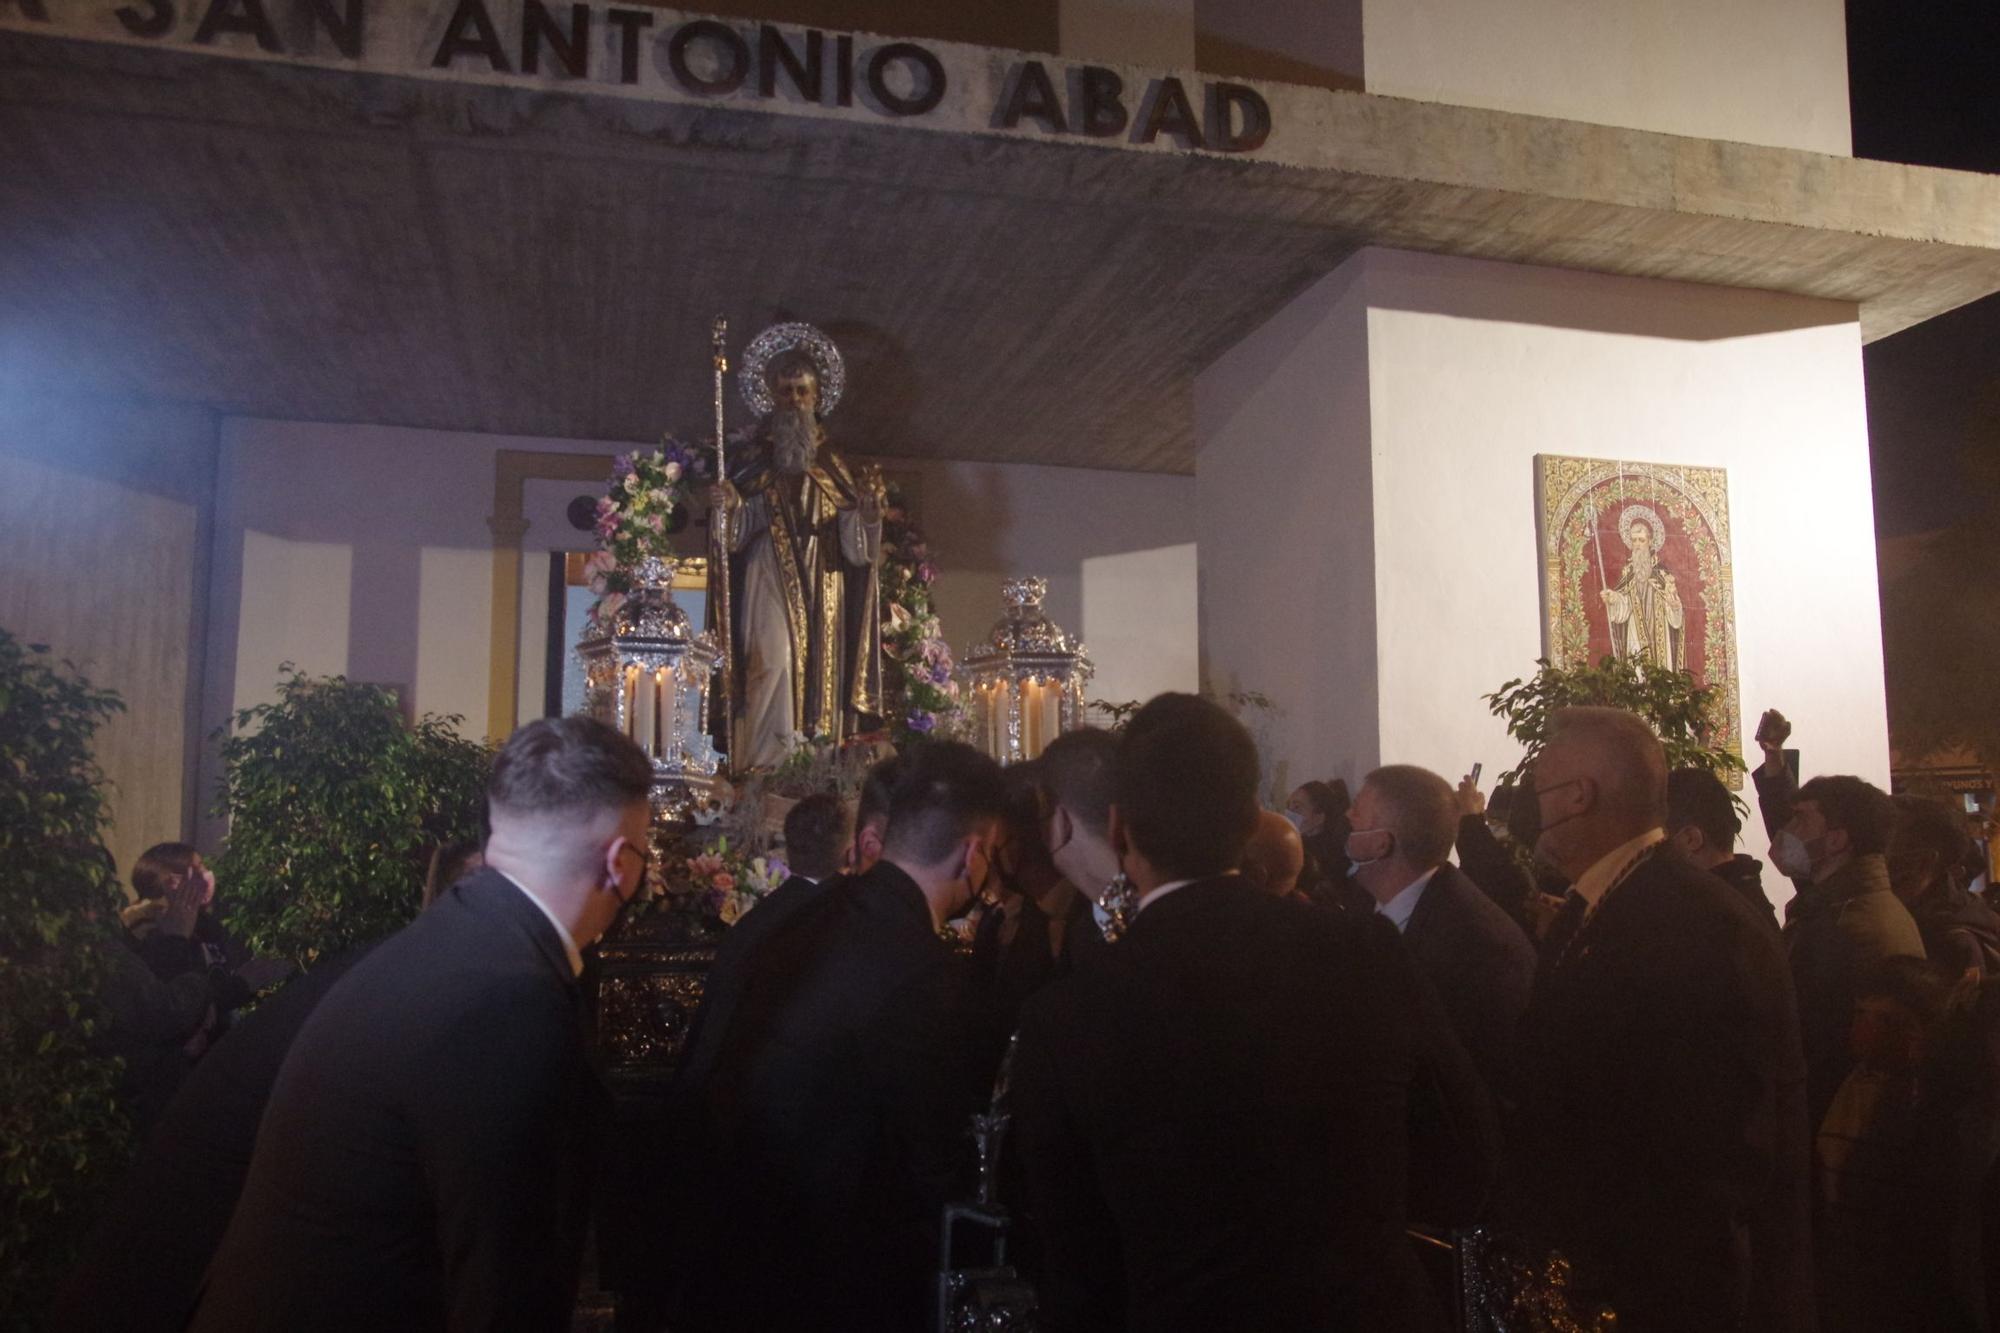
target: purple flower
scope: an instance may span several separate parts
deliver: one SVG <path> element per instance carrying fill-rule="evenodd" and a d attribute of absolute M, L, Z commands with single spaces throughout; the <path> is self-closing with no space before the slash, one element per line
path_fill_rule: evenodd
<path fill-rule="evenodd" d="M 936 717 L 925 710 L 913 710 L 909 715 L 907 722 L 911 731 L 922 733 L 929 733 L 936 725 Z"/>
<path fill-rule="evenodd" d="M 634 469 L 633 458 L 628 454 L 620 454 L 614 457 L 612 475 L 614 479 L 621 479 L 631 473 Z"/>
<path fill-rule="evenodd" d="M 917 566 L 916 575 L 919 582 L 928 585 L 936 580 L 938 572 L 935 566 L 928 561 L 924 561 Z"/>

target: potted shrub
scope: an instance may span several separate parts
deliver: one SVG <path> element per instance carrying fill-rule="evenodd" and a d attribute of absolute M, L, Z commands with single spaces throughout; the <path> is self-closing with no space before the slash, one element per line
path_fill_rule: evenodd
<path fill-rule="evenodd" d="M 1508 733 L 1525 747 L 1520 761 L 1497 781 L 1514 782 L 1530 765 L 1548 739 L 1557 710 L 1571 706 L 1609 706 L 1625 709 L 1647 720 L 1661 740 L 1669 768 L 1704 767 L 1733 787 L 1741 784 L 1735 776 L 1746 768 L 1740 756 L 1715 744 L 1713 719 L 1719 715 L 1717 688 L 1697 683 L 1691 672 L 1651 668 L 1629 659 L 1606 656 L 1596 666 L 1561 667 L 1539 658 L 1535 677 L 1510 680 L 1485 698 L 1493 714 L 1506 720 Z"/>
<path fill-rule="evenodd" d="M 453 730 L 458 719 L 431 715 L 406 723 L 393 691 L 337 676 L 307 677 L 288 665 L 282 669 L 277 701 L 239 712 L 222 747 L 224 781 L 220 810 L 230 822 L 226 845 L 215 865 L 226 926 L 254 953 L 291 959 L 306 968 L 319 956 L 394 932 L 416 915 L 428 857 L 439 844 L 479 836 L 492 752 Z"/>
<path fill-rule="evenodd" d="M 100 839 L 106 820 L 106 783 L 93 758 L 92 741 L 98 725 L 124 707 L 115 695 L 94 688 L 67 663 L 54 663 L 43 645 L 25 645 L 0 628 L 0 859 L 7 867 L 5 892 L 0 894 L 0 1183 L 0 1328 L 31 1328 L 75 1254 L 99 1197 L 127 1156 L 130 1132 L 116 1098 L 120 1061 L 98 1052 L 94 1040 L 104 1022 L 97 1008 L 107 948 L 121 947 L 113 934 L 121 897 L 114 869 Z"/>

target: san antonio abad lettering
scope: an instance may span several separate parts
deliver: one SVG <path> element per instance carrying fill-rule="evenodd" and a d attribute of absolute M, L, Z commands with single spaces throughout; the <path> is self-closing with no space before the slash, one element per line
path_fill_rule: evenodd
<path fill-rule="evenodd" d="M 750 34 L 718 19 L 698 19 L 658 28 L 654 10 L 521 0 L 519 31 L 502 32 L 485 0 L 458 0 L 426 62 L 437 69 L 485 67 L 490 73 L 638 84 L 649 43 L 652 63 L 690 95 L 720 99 L 747 90 L 760 99 L 787 98 L 836 107 L 864 106 L 889 118 L 921 116 L 935 109 L 947 95 L 947 68 L 932 51 L 917 42 L 889 41 L 859 52 L 855 36 L 757 25 Z M 1051 136 L 1122 137 L 1143 145 L 1165 137 L 1182 147 L 1243 154 L 1263 146 L 1271 130 L 1270 108 L 1258 91 L 1241 84 L 1212 80 L 1198 88 L 1199 108 L 1177 76 L 1155 77 L 1133 98 L 1116 70 L 1094 65 L 1061 66 L 1054 77 L 1042 60 L 1025 59 L 1010 69 L 991 122 L 1008 130 L 1031 124 Z M 210 46 L 226 35 L 250 38 L 267 53 L 363 59 L 368 0 L 270 0 L 283 16 L 288 45 L 264 0 L 128 0 L 111 12 L 127 32 L 149 40 L 167 37 L 199 10 L 192 42 Z M 49 23 L 48 0 L 14 0 L 24 18 Z"/>

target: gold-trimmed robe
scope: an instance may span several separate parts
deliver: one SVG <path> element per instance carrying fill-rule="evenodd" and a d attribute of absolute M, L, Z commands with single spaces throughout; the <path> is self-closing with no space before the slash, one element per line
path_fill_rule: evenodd
<path fill-rule="evenodd" d="M 862 521 L 857 482 L 840 458 L 822 446 L 804 476 L 785 476 L 771 467 L 769 444 L 758 440 L 744 449 L 745 464 L 731 469 L 731 480 L 745 501 L 732 524 L 728 542 L 733 662 L 730 764 L 735 771 L 776 766 L 794 749 L 794 736 L 825 736 L 838 741 L 881 725 L 880 557 L 882 524 Z"/>

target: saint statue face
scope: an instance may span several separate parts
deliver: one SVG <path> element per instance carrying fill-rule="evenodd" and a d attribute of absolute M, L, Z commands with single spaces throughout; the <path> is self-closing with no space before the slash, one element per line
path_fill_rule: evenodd
<path fill-rule="evenodd" d="M 789 475 L 799 475 L 809 467 L 820 442 L 820 429 L 816 414 L 818 403 L 818 378 L 809 366 L 780 366 L 769 381 L 774 407 L 764 426 L 771 444 L 773 464 L 779 472 Z"/>
<path fill-rule="evenodd" d="M 798 368 L 774 376 L 770 384 L 771 393 L 775 410 L 782 412 L 787 410 L 803 412 L 810 415 L 816 415 L 818 406 L 818 384 L 816 375 L 808 369 Z"/>

